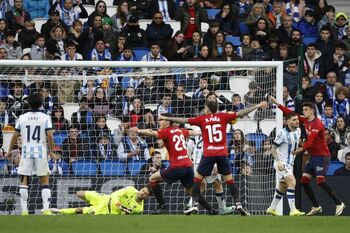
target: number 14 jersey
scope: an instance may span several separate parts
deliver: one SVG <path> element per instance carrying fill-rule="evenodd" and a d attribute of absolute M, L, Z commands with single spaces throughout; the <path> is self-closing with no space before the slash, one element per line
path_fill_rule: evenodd
<path fill-rule="evenodd" d="M 198 126 L 201 128 L 203 140 L 203 157 L 223 156 L 228 156 L 228 151 L 226 139 L 226 130 L 227 124 L 237 118 L 237 113 L 219 113 L 202 115 L 194 118 L 189 118 L 189 124 Z"/>

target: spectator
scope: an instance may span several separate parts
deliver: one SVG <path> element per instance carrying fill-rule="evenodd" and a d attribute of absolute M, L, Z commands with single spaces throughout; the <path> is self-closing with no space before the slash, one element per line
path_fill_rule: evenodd
<path fill-rule="evenodd" d="M 150 0 L 149 15 L 153 17 L 156 12 L 160 12 L 164 18 L 164 21 L 174 20 L 176 12 L 176 9 L 175 2 L 171 0 Z"/>
<path fill-rule="evenodd" d="M 87 18 L 88 14 L 81 2 L 81 0 L 76 0 L 77 5 L 73 6 L 73 0 L 56 0 L 56 1 L 51 7 L 50 11 L 52 11 L 56 10 L 60 13 L 60 17 L 67 26 L 72 27 L 75 20 L 80 19 Z"/>
<path fill-rule="evenodd" d="M 24 23 L 31 20 L 31 16 L 23 7 L 23 0 L 14 0 L 14 5 L 12 10 L 7 12 L 5 15 L 6 15 L 6 20 L 8 24 L 9 30 L 11 30 L 15 32 L 15 33 L 19 33 L 20 31 L 24 29 Z"/>
<path fill-rule="evenodd" d="M 0 17 L 0 47 L 4 42 L 5 44 L 5 37 L 6 33 L 8 30 L 8 28 L 6 20 Z"/>
<path fill-rule="evenodd" d="M 51 86 L 54 91 L 56 91 L 52 94 L 57 97 L 60 104 L 77 102 L 77 94 L 80 86 L 81 86 L 80 82 L 76 80 L 72 77 L 72 73 L 73 71 L 69 69 L 63 67 L 58 71 L 58 75 L 65 81 L 60 81 L 52 82 L 52 86 Z"/>
<path fill-rule="evenodd" d="M 249 90 L 243 97 L 246 108 L 251 106 L 252 105 L 257 104 L 255 103 L 259 102 L 258 98 L 257 98 L 260 88 L 255 81 L 251 81 L 248 85 Z"/>
<path fill-rule="evenodd" d="M 119 117 L 122 117 L 129 116 L 130 111 L 134 109 L 133 108 L 132 104 L 133 100 L 136 96 L 135 93 L 135 89 L 131 87 L 129 87 L 125 89 L 123 95 L 121 96 L 116 96 L 115 99 L 115 115 Z"/>
<path fill-rule="evenodd" d="M 94 119 L 93 118 L 93 113 L 89 107 L 88 104 L 88 100 L 84 95 L 80 100 L 79 109 L 78 111 L 73 113 L 71 119 L 71 125 L 75 128 L 79 130 L 84 134 L 88 133 L 87 132 L 87 130 L 91 129 L 93 126 Z"/>
<path fill-rule="evenodd" d="M 94 80 L 85 80 L 83 81 L 83 85 L 80 89 L 78 97 L 79 99 L 86 98 L 88 102 L 92 101 L 92 100 L 94 96 L 95 89 L 96 89 Z"/>
<path fill-rule="evenodd" d="M 334 172 L 334 176 L 350 176 L 350 152 L 345 155 L 345 165 L 343 167 L 339 168 Z"/>
<path fill-rule="evenodd" d="M 317 1 L 316 2 L 314 8 L 315 18 L 316 22 L 319 22 L 321 19 L 324 14 L 325 16 L 326 10 L 328 6 L 327 0 L 319 0 Z"/>
<path fill-rule="evenodd" d="M 251 35 L 246 33 L 245 33 L 240 36 L 241 46 L 240 45 L 237 49 L 237 53 L 241 58 L 246 57 L 246 55 L 250 53 L 252 50 L 250 46 L 251 39 Z"/>
<path fill-rule="evenodd" d="M 137 95 L 141 98 L 142 98 L 143 103 L 154 103 L 157 101 L 158 89 L 154 84 L 154 77 L 152 76 L 146 76 L 144 79 L 144 80 L 140 85 L 137 90 Z"/>
<path fill-rule="evenodd" d="M 326 89 L 327 97 L 326 95 L 327 102 L 332 102 L 335 100 L 336 96 L 336 87 L 335 85 L 337 81 L 337 74 L 335 72 L 331 71 L 329 71 L 326 75 Z"/>
<path fill-rule="evenodd" d="M 48 18 L 48 13 L 50 9 L 50 2 L 46 0 L 25 0 L 24 2 L 24 6 L 23 8 L 30 14 L 33 19 L 38 18 Z"/>
<path fill-rule="evenodd" d="M 62 106 L 58 105 L 56 105 L 53 107 L 52 116 L 52 120 L 53 130 L 56 132 L 64 131 L 68 130 L 69 122 L 65 119 L 64 114 L 64 112 Z"/>
<path fill-rule="evenodd" d="M 211 49 L 212 54 L 212 58 L 214 59 L 219 56 L 222 56 L 224 49 L 225 40 L 225 36 L 224 36 L 223 32 L 219 31 L 215 36 L 215 39 L 213 43 L 213 47 Z"/>
<path fill-rule="evenodd" d="M 45 38 L 47 41 L 50 37 L 50 34 L 53 27 L 56 26 L 61 25 L 64 29 L 64 30 L 67 34 L 69 30 L 69 27 L 65 24 L 63 20 L 60 19 L 60 15 L 59 11 L 55 10 L 50 10 L 49 13 L 50 17 L 46 23 L 42 25 L 41 29 L 41 33 Z"/>
<path fill-rule="evenodd" d="M 294 100 L 290 97 L 287 87 L 284 86 L 283 89 L 283 104 L 284 106 L 292 111 L 295 111 L 295 105 Z"/>
<path fill-rule="evenodd" d="M 131 127 L 136 127 L 139 122 L 142 122 L 142 120 L 144 113 L 144 109 L 141 98 L 135 97 L 132 104 L 133 105 L 133 109 L 131 110 L 129 114 L 130 116 L 130 123 Z"/>
<path fill-rule="evenodd" d="M 270 60 L 270 59 L 267 53 L 265 53 L 260 44 L 259 40 L 256 38 L 252 38 L 250 42 L 251 52 L 249 53 L 244 57 L 243 56 L 243 60 L 250 61 L 263 61 Z"/>
<path fill-rule="evenodd" d="M 52 44 L 56 44 L 58 55 L 59 53 L 61 57 L 65 52 L 64 45 L 64 41 L 66 37 L 66 33 L 64 30 L 63 26 L 59 25 L 58 26 L 54 26 L 51 31 L 50 35 L 50 39 Z"/>
<path fill-rule="evenodd" d="M 313 11 L 311 10 L 307 10 L 303 19 L 299 22 L 297 27 L 301 32 L 304 36 L 307 35 L 313 35 L 317 34 L 317 30 L 316 26 L 315 15 Z"/>
<path fill-rule="evenodd" d="M 336 36 L 337 39 L 341 40 L 347 33 L 346 33 L 349 27 L 349 25 L 348 18 L 346 14 L 342 12 L 338 12 L 335 17 L 335 21 L 332 27 L 332 28 L 335 32 Z"/>
<path fill-rule="evenodd" d="M 331 161 L 338 161 L 337 154 L 338 154 L 339 146 L 334 140 L 334 139 L 331 135 L 331 129 L 327 128 L 326 130 L 325 128 L 325 139 L 327 143 L 327 145 L 331 155 Z M 345 148 L 344 151 L 346 150 Z"/>
<path fill-rule="evenodd" d="M 323 68 L 322 65 L 324 64 L 322 58 L 321 59 L 322 53 L 318 50 L 316 49 L 316 45 L 312 43 L 306 46 L 306 49 L 304 61 L 304 71 L 307 76 L 311 79 L 319 79 L 324 76 L 323 72 Z"/>
<path fill-rule="evenodd" d="M 199 98 L 202 94 L 204 90 L 208 89 L 209 85 L 209 82 L 207 77 L 201 77 L 199 81 L 199 86 L 194 92 L 192 98 L 194 99 Z"/>
<path fill-rule="evenodd" d="M 150 158 L 150 154 L 148 148 L 147 143 L 137 135 L 137 131 L 133 128 L 129 128 L 127 136 L 123 137 L 122 141 L 120 143 L 119 142 L 117 154 L 118 152 L 118 158 L 122 160 L 135 160 L 146 159 L 146 160 Z"/>
<path fill-rule="evenodd" d="M 7 58 L 8 56 L 7 52 L 5 48 L 0 47 L 0 60 L 2 60 L 9 59 Z M 2 91 L 3 91 L 2 87 L 1 90 Z M 2 92 L 1 95 L 3 95 Z M 5 97 L 7 95 L 6 93 Z"/>
<path fill-rule="evenodd" d="M 26 20 L 24 29 L 19 33 L 18 37 L 18 41 L 21 45 L 22 49 L 29 48 L 31 48 L 32 44 L 34 44 L 37 36 L 39 34 L 35 29 L 35 23 L 32 21 L 27 21 Z"/>
<path fill-rule="evenodd" d="M 115 45 L 116 47 L 115 41 L 117 40 L 117 36 L 113 30 L 112 29 L 113 23 L 112 19 L 108 17 L 104 17 L 102 22 L 103 34 L 103 38 L 105 42 L 105 46 L 110 50 L 108 51 L 114 51 L 116 50 Z"/>
<path fill-rule="evenodd" d="M 118 5 L 116 14 L 112 16 L 113 24 L 113 28 L 114 32 L 118 33 L 121 32 L 124 26 L 127 22 L 129 19 L 131 15 L 130 13 L 129 4 L 127 0 L 124 0 L 119 2 L 119 5 Z"/>
<path fill-rule="evenodd" d="M 113 135 L 113 140 L 115 145 L 118 145 L 125 136 L 127 136 L 127 133 L 130 127 L 130 118 L 127 116 L 123 116 L 121 119 L 121 124 L 114 130 Z"/>
<path fill-rule="evenodd" d="M 313 101 L 315 104 L 315 114 L 318 118 L 319 117 L 323 114 L 324 114 L 324 110 L 325 106 L 326 103 L 324 99 L 323 92 L 319 91 L 320 92 L 317 92 L 314 98 L 314 101 Z"/>
<path fill-rule="evenodd" d="M 7 158 L 9 161 L 7 166 L 8 174 L 11 175 L 18 175 L 18 170 L 21 159 L 22 145 L 22 138 L 20 137 L 18 137 L 15 146 L 15 148 L 7 154 Z"/>
<path fill-rule="evenodd" d="M 156 110 L 156 114 L 159 120 L 160 115 L 164 113 L 169 113 L 173 114 L 174 112 L 174 108 L 173 110 L 171 96 L 170 94 L 164 94 L 161 101 L 161 104 L 158 105 Z"/>
<path fill-rule="evenodd" d="M 324 107 L 324 113 L 320 115 L 320 119 L 321 119 L 326 129 L 331 129 L 335 126 L 336 120 L 336 118 L 333 113 L 333 104 L 329 103 L 326 103 Z"/>
<path fill-rule="evenodd" d="M 61 149 L 58 147 L 56 147 L 54 151 L 53 156 L 51 156 L 48 162 L 49 165 L 50 175 L 68 175 L 69 173 L 69 166 L 66 161 L 65 162 L 62 158 L 63 153 Z"/>
<path fill-rule="evenodd" d="M 282 1 L 277 1 L 277 0 L 273 2 L 273 9 L 271 12 L 267 13 L 267 18 L 270 22 L 272 26 L 273 29 L 278 29 L 282 26 L 283 20 L 283 18 L 286 14 Z"/>
<path fill-rule="evenodd" d="M 289 16 L 291 16 L 293 20 L 292 19 L 293 24 L 297 24 L 299 22 L 303 15 L 303 11 L 305 4 L 305 2 L 303 1 L 293 0 L 289 0 L 291 1 L 287 1 L 286 4 L 285 9 L 286 7 L 286 14 Z"/>
<path fill-rule="evenodd" d="M 313 98 L 318 91 L 318 89 L 317 87 L 312 85 L 311 83 L 311 79 L 307 76 L 303 76 L 302 79 L 302 102 L 312 102 Z"/>
<path fill-rule="evenodd" d="M 41 109 L 45 114 L 50 115 L 52 114 L 53 106 L 58 103 L 57 98 L 56 96 L 52 96 L 51 91 L 52 91 L 50 85 L 47 83 L 42 83 L 44 84 L 39 84 L 40 88 L 38 92 L 42 94 L 44 100 L 42 109 Z"/>
<path fill-rule="evenodd" d="M 193 32 L 197 31 L 201 31 L 201 23 L 203 22 L 207 22 L 208 20 L 208 16 L 206 11 L 202 6 L 201 8 L 197 2 L 196 4 L 196 0 L 186 0 L 186 1 L 182 6 L 178 8 L 176 13 L 175 20 L 180 21 L 181 28 L 181 32 L 185 33 L 184 34 L 185 39 L 190 39 L 192 36 Z"/>
<path fill-rule="evenodd" d="M 89 158 L 88 153 L 89 153 L 88 144 L 84 143 L 82 139 L 79 135 L 79 132 L 77 128 L 72 125 L 69 129 L 68 132 L 68 138 L 67 138 L 63 141 L 62 150 L 63 151 L 62 158 L 65 161 L 70 164 L 75 161 L 83 159 L 87 159 Z"/>
<path fill-rule="evenodd" d="M 295 60 L 290 60 L 287 67 L 284 71 L 283 76 L 283 83 L 292 97 L 294 97 L 296 94 L 298 87 L 299 82 L 298 73 L 297 61 Z"/>
<path fill-rule="evenodd" d="M 320 34 L 320 38 L 316 40 L 316 49 L 320 51 L 322 54 L 322 58 L 325 62 L 325 66 L 326 66 L 330 68 L 324 70 L 328 70 L 332 67 L 329 67 L 330 65 L 327 64 L 331 63 L 332 65 L 332 56 L 335 50 L 334 44 L 334 40 L 332 37 L 331 33 L 330 28 L 326 27 L 323 27 L 321 30 Z"/>
<path fill-rule="evenodd" d="M 174 110 L 174 115 L 177 117 L 185 117 L 187 118 L 192 116 L 193 111 L 192 102 L 191 98 L 185 95 L 185 87 L 183 84 L 179 84 L 176 88 L 176 94 L 173 98 L 172 101 L 172 106 Z"/>
<path fill-rule="evenodd" d="M 256 21 L 255 28 L 251 31 L 251 35 L 255 38 L 258 39 L 261 46 L 263 48 L 267 47 L 269 36 L 270 38 L 271 32 L 267 27 L 267 23 L 268 21 L 264 18 L 260 18 Z"/>
<path fill-rule="evenodd" d="M 203 44 L 207 45 L 210 48 L 212 48 L 215 40 L 216 35 L 219 31 L 220 29 L 220 25 L 218 21 L 214 20 L 209 20 L 209 28 L 205 35 L 204 34 L 203 40 Z"/>
<path fill-rule="evenodd" d="M 349 91 L 347 87 L 341 86 L 337 88 L 336 89 L 335 94 L 335 98 L 333 102 L 334 114 L 336 117 L 341 116 L 345 118 L 349 113 L 350 109 L 350 105 L 347 97 L 349 93 Z"/>
<path fill-rule="evenodd" d="M 93 160 L 96 162 L 100 162 L 106 160 L 110 160 L 117 159 L 117 149 L 115 145 L 116 144 L 111 143 L 110 135 L 107 133 L 103 133 L 102 135 L 98 137 L 98 141 L 96 146 L 93 150 Z"/>
<path fill-rule="evenodd" d="M 346 70 L 348 65 L 349 59 L 349 57 L 345 55 L 346 51 L 346 47 L 344 43 L 340 42 L 337 42 L 335 46 L 335 50 L 333 54 L 329 55 L 334 59 L 331 59 L 329 63 L 326 63 L 328 69 L 326 70 L 331 70 L 335 72 L 337 75 L 337 77 L 341 77 L 339 75 L 342 71 Z M 343 82 L 345 81 L 341 80 L 342 83 L 345 83 Z"/>
<path fill-rule="evenodd" d="M 199 56 L 200 46 L 201 48 L 202 42 L 202 37 L 200 32 L 194 32 L 192 36 L 192 38 L 190 42 L 189 42 L 185 48 L 187 51 L 186 56 L 186 60 L 193 60 L 194 58 Z"/>
<path fill-rule="evenodd" d="M 105 90 L 101 87 L 97 87 L 95 90 L 94 97 L 91 103 L 91 108 L 93 111 L 93 112 L 95 115 L 100 114 L 105 115 L 110 114 L 112 113 L 112 109 L 110 109 L 110 104 L 107 97 Z"/>
<path fill-rule="evenodd" d="M 150 18 L 149 14 L 150 2 L 149 0 L 128 0 L 129 7 L 130 11 L 131 14 L 138 17 L 140 19 L 148 19 Z M 119 5 L 124 1 L 122 0 L 114 0 L 113 3 L 115 5 Z"/>
<path fill-rule="evenodd" d="M 83 60 L 83 58 L 81 54 L 76 52 L 77 50 L 77 44 L 73 42 L 67 42 L 65 46 L 65 51 L 67 52 L 61 56 L 61 60 L 68 61 L 72 61 Z"/>
<path fill-rule="evenodd" d="M 146 30 L 141 29 L 138 23 L 138 18 L 137 18 L 134 16 L 130 16 L 128 21 L 126 25 L 124 27 L 122 31 L 126 36 L 127 36 L 126 41 L 131 44 L 133 48 L 138 47 L 147 47 L 148 43 L 147 35 L 145 31 Z"/>
<path fill-rule="evenodd" d="M 341 116 L 338 116 L 337 118 L 335 127 L 332 130 L 332 135 L 335 141 L 339 146 L 340 150 L 344 149 L 347 145 L 348 147 L 348 141 L 346 137 L 350 131 L 350 128 L 346 125 L 345 118 Z"/>
<path fill-rule="evenodd" d="M 176 93 L 175 88 L 176 90 L 174 80 L 173 81 L 172 77 L 166 77 L 164 84 L 164 88 L 162 88 L 161 93 L 163 93 L 163 95 L 169 95 L 173 98 L 175 95 L 175 91 Z"/>
<path fill-rule="evenodd" d="M 200 46 L 199 51 L 199 55 L 192 60 L 196 61 L 208 61 L 212 60 L 210 54 L 209 47 L 206 45 L 204 44 Z"/>
<path fill-rule="evenodd" d="M 157 11 L 153 13 L 153 19 L 151 23 L 152 24 L 148 24 L 146 30 L 149 46 L 154 42 L 159 44 L 161 48 L 161 51 L 165 51 L 168 40 L 172 38 L 173 30 L 170 25 L 165 23 L 163 20 L 163 16 L 161 12 Z M 163 2 L 165 1 L 161 1 L 159 2 Z"/>
<path fill-rule="evenodd" d="M 174 36 L 174 37 L 170 39 L 167 43 L 166 48 L 164 52 L 165 57 L 170 61 L 183 61 L 188 50 L 189 49 L 185 47 L 184 35 L 181 31 L 177 31 Z"/>
<path fill-rule="evenodd" d="M 248 16 L 251 11 L 252 7 L 252 5 L 250 1 L 242 0 L 238 0 L 240 1 L 233 1 L 232 7 L 233 15 L 235 15 L 241 21 L 239 22 L 244 22 Z"/>
<path fill-rule="evenodd" d="M 140 175 L 149 176 L 158 171 L 166 168 L 164 164 L 162 164 L 162 157 L 160 153 L 161 152 L 155 151 L 152 157 L 147 160 L 147 163 L 146 163 L 141 167 L 140 171 Z"/>
<path fill-rule="evenodd" d="M 282 61 L 284 62 L 284 70 L 287 67 L 288 63 L 288 61 L 292 59 L 293 58 L 289 55 L 290 51 L 290 48 L 288 43 L 280 43 L 278 47 L 279 47 L 279 50 L 277 56 L 273 58 L 273 60 Z"/>
<path fill-rule="evenodd" d="M 76 49 L 78 52 L 78 53 L 82 54 L 81 51 L 81 49 L 85 41 L 82 40 L 83 25 L 81 21 L 80 20 L 76 20 L 73 22 L 73 26 L 70 31 L 67 35 L 66 43 L 70 43 L 72 42 L 76 44 Z"/>
<path fill-rule="evenodd" d="M 164 142 L 162 139 L 157 139 L 154 147 L 154 153 L 159 152 L 161 156 L 161 159 L 164 160 L 169 160 L 169 154 L 167 148 L 165 147 Z"/>
<path fill-rule="evenodd" d="M 317 26 L 317 30 L 320 34 L 322 28 L 325 26 L 331 28 L 334 23 L 335 19 L 335 8 L 332 6 L 330 5 L 326 7 L 326 11 L 324 15 L 322 17 L 320 21 L 318 21 Z"/>
<path fill-rule="evenodd" d="M 95 41 L 95 48 L 90 52 L 88 56 L 88 60 L 95 61 L 102 61 L 111 60 L 111 55 L 108 49 L 105 45 L 105 41 L 101 38 Z"/>
<path fill-rule="evenodd" d="M 241 96 L 238 94 L 233 94 L 231 98 L 232 105 L 227 106 L 227 111 L 237 112 L 245 108 L 245 106 L 242 102 Z"/>
<path fill-rule="evenodd" d="M 28 106 L 26 98 L 28 97 L 28 95 L 24 93 L 23 83 L 21 81 L 17 81 L 9 85 L 11 88 L 8 97 L 8 108 L 16 117 L 17 118 L 27 110 L 29 110 L 29 106 Z"/>
<path fill-rule="evenodd" d="M 9 0 L 0 0 L 0 19 L 5 19 L 6 15 L 7 12 L 11 10 L 12 10 L 12 6 Z"/>
<path fill-rule="evenodd" d="M 0 98 L 0 127 L 1 131 L 3 130 L 4 126 L 10 125 L 14 127 L 15 122 L 15 118 L 12 112 L 9 112 L 7 109 L 8 98 L 2 97 L 4 98 Z"/>
<path fill-rule="evenodd" d="M 160 46 L 157 42 L 153 42 L 150 47 L 150 52 L 142 57 L 141 61 L 159 61 L 164 62 L 168 61 L 166 57 L 163 56 L 160 52 Z"/>
<path fill-rule="evenodd" d="M 341 41 L 346 45 L 346 51 L 347 49 L 346 55 L 349 56 L 350 56 L 350 26 L 347 30 L 347 32 L 346 36 L 343 37 Z M 0 21 L 0 26 L 1 24 L 1 19 Z"/>
<path fill-rule="evenodd" d="M 8 31 L 5 36 L 5 43 L 0 46 L 0 48 L 4 48 L 6 50 L 7 54 L 7 59 L 16 60 L 16 59 L 19 60 L 22 58 L 23 54 L 22 49 L 20 43 L 15 40 L 16 33 L 13 31 Z"/>
<path fill-rule="evenodd" d="M 269 56 L 270 57 L 274 59 L 278 57 L 280 52 L 279 47 L 279 41 L 277 37 L 273 36 L 269 38 L 268 42 L 268 46 L 264 48 L 264 50 Z M 287 63 L 284 63 L 284 67 L 286 64 Z"/>
<path fill-rule="evenodd" d="M 103 40 L 102 21 L 102 17 L 99 15 L 95 15 L 92 27 L 86 27 L 81 36 L 81 40 L 84 42 L 78 46 L 78 52 L 82 54 L 85 60 L 89 60 L 88 54 L 94 49 L 97 41 Z"/>
<path fill-rule="evenodd" d="M 245 20 L 245 24 L 252 30 L 256 24 L 258 19 L 263 18 L 267 21 L 267 28 L 272 28 L 272 27 L 271 23 L 267 20 L 267 16 L 266 15 L 264 6 L 260 3 L 255 3 L 252 8 L 252 9 L 249 14 Z"/>
<path fill-rule="evenodd" d="M 219 21 L 220 29 L 220 30 L 224 32 L 225 35 L 238 36 L 240 35 L 239 30 L 239 21 L 235 16 L 233 13 L 233 11 L 230 4 L 228 3 L 224 4 L 223 4 L 221 9 L 219 13 L 215 16 L 215 19 L 218 23 Z"/>
<path fill-rule="evenodd" d="M 300 45 L 303 49 L 304 52 L 304 45 L 302 41 L 302 36 L 301 32 L 297 29 L 293 29 L 291 35 L 290 45 L 291 57 L 296 58 L 298 57 L 299 49 Z"/>
<path fill-rule="evenodd" d="M 87 26 L 90 26 L 90 28 L 93 24 L 93 22 L 95 15 L 99 15 L 103 18 L 108 17 L 109 19 L 109 16 L 107 14 L 107 7 L 105 2 L 101 0 L 98 0 L 95 7 L 95 11 L 92 12 L 88 17 Z"/>
<path fill-rule="evenodd" d="M 279 42 L 286 42 L 286 43 L 290 42 L 292 36 L 293 26 L 293 21 L 292 16 L 286 15 L 285 14 L 282 18 L 282 24 L 273 34 L 277 37 Z"/>
<path fill-rule="evenodd" d="M 99 142 L 100 138 L 105 135 L 109 137 L 111 137 L 111 131 L 106 124 L 107 120 L 106 116 L 98 114 L 96 114 L 95 117 L 95 121 L 94 128 L 91 130 L 90 131 L 89 140 L 90 138 L 90 143 L 92 143 L 94 148 L 97 149 L 97 147 L 96 147 Z"/>

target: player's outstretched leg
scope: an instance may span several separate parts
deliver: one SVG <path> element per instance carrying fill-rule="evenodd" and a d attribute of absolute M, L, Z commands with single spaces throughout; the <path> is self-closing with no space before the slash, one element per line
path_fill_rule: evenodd
<path fill-rule="evenodd" d="M 153 214 L 161 214 L 166 213 L 168 212 L 168 208 L 165 202 L 160 184 L 158 183 L 162 182 L 163 179 L 161 174 L 160 171 L 157 172 L 151 175 L 149 179 L 151 188 L 152 188 L 154 195 L 159 205 L 157 209 Z"/>
<path fill-rule="evenodd" d="M 322 213 L 322 207 L 320 206 L 319 205 L 317 201 L 314 193 L 309 183 L 311 175 L 310 174 L 306 174 L 304 173 L 301 180 L 301 183 L 304 188 L 306 194 L 312 203 L 312 207 L 310 211 L 305 215 L 310 216 L 315 215 L 321 213 Z"/>
<path fill-rule="evenodd" d="M 215 192 L 215 196 L 218 203 L 219 209 L 219 214 L 222 215 L 232 214 L 234 212 L 235 208 L 235 206 L 230 206 L 228 207 L 227 208 L 225 199 L 222 185 L 221 180 L 217 179 L 212 183 L 214 184 Z"/>

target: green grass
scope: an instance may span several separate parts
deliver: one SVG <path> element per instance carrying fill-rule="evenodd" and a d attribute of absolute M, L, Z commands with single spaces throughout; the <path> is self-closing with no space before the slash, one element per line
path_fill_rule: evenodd
<path fill-rule="evenodd" d="M 147 216 L 142 216 L 0 216 L 0 232 L 9 233 L 42 233 L 54 233 L 58 232 L 71 233 L 86 233 L 90 232 L 99 233 L 152 233 L 156 233 L 160 232 L 165 233 L 234 233 L 296 233 L 316 233 L 320 232 L 341 233 L 349 232 L 350 222 L 350 217 L 281 217 L 259 216 L 244 217 L 238 216 L 207 216 L 203 215 L 197 216 L 184 216 L 180 215 L 164 216 Z"/>

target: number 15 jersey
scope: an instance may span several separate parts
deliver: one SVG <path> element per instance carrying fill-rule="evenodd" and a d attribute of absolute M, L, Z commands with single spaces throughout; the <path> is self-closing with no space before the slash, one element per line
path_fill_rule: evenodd
<path fill-rule="evenodd" d="M 189 131 L 184 129 L 182 129 L 175 127 L 170 126 L 164 129 L 158 130 L 158 138 L 163 140 L 166 148 L 167 148 L 169 154 L 170 160 L 170 168 L 187 167 L 192 167 L 192 162 L 187 153 L 186 143 L 186 139 L 185 138 L 189 136 Z"/>
<path fill-rule="evenodd" d="M 22 142 L 22 158 L 47 158 L 47 142 L 46 131 L 52 129 L 52 124 L 50 116 L 38 111 L 30 111 L 20 116 L 16 124 L 15 129 L 21 134 Z"/>
<path fill-rule="evenodd" d="M 212 114 L 203 115 L 193 118 L 189 118 L 189 124 L 198 126 L 201 128 L 203 140 L 203 157 L 224 156 L 228 156 L 228 151 L 226 139 L 226 130 L 227 124 L 237 118 L 237 113 L 216 113 Z"/>

